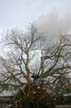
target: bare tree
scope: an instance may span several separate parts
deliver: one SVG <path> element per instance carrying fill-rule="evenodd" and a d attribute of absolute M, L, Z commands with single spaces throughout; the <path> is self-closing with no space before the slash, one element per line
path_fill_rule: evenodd
<path fill-rule="evenodd" d="M 30 62 L 32 58 L 33 60 L 34 54 L 32 54 L 33 51 L 32 50 L 40 50 L 40 48 L 38 49 L 39 46 L 42 46 L 40 45 L 42 40 L 43 39 L 40 39 L 44 37 L 40 36 L 41 34 L 37 32 L 36 28 L 32 26 L 29 31 L 27 31 L 26 35 L 25 33 L 14 30 L 13 30 L 7 34 L 5 40 L 4 45 L 6 46 L 5 49 L 6 47 L 5 51 L 6 49 L 6 54 L 3 55 L 3 58 L 1 55 L 0 59 L 1 63 L 0 61 L 1 65 L 1 77 L 2 75 L 1 86 L 3 82 L 4 85 L 4 83 L 8 85 L 8 86 L 19 87 L 23 86 L 26 82 L 28 83 L 32 83 L 31 76 L 34 72 L 33 73 L 33 69 L 34 68 L 30 67 Z M 35 65 L 36 67 L 36 64 Z"/>
<path fill-rule="evenodd" d="M 39 33 L 36 28 L 32 26 L 30 30 L 26 33 L 24 33 L 19 31 L 13 30 L 7 34 L 5 39 L 4 43 L 7 48 L 6 54 L 0 57 L 0 66 L 1 66 L 0 70 L 1 78 L 2 78 L 0 82 L 1 84 L 2 86 L 3 84 L 2 90 L 5 89 L 7 88 L 5 87 L 12 87 L 17 89 L 18 88 L 22 87 L 26 84 L 32 84 L 33 82 L 32 78 L 30 77 L 36 72 L 39 77 L 38 79 L 40 79 L 39 83 L 43 81 L 44 78 L 44 82 L 46 82 L 47 87 L 53 91 L 54 91 L 54 93 L 58 91 L 61 86 L 63 89 L 68 87 L 67 75 L 71 72 L 71 43 L 69 39 L 69 37 L 65 37 L 65 36 L 60 38 L 60 39 L 56 44 L 49 47 L 48 46 L 48 41 L 43 37 L 45 36 L 41 34 L 43 33 Z M 36 53 L 34 54 L 31 53 L 36 51 L 34 50 L 39 50 L 41 53 L 41 59 L 39 62 L 35 62 L 34 60 L 35 68 L 35 70 L 34 71 L 33 64 L 31 66 L 30 64 L 34 56 L 35 60 L 36 59 L 38 58 L 35 58 Z M 7 86 L 4 86 L 5 85 Z"/>

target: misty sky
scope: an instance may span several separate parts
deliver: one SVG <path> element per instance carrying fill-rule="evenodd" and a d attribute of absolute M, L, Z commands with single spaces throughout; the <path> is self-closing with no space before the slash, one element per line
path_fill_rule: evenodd
<path fill-rule="evenodd" d="M 54 40 L 58 37 L 56 36 L 61 34 L 59 33 L 70 32 L 71 30 L 71 0 L 0 0 L 0 33 L 2 33 L 3 31 L 3 33 L 12 28 L 20 28 L 20 29 L 25 27 L 26 28 L 29 24 L 33 23 L 37 24 L 38 27 L 40 31 L 45 32 L 49 33 L 48 34 L 48 38 L 50 38 L 50 41 L 53 36 Z M 1 34 L 0 37 L 1 39 Z"/>
<path fill-rule="evenodd" d="M 14 27 L 20 27 L 20 28 L 29 24 L 39 19 L 39 17 L 42 17 L 47 15 L 52 12 L 56 12 L 61 15 L 63 16 L 63 15 L 67 14 L 71 14 L 71 0 L 0 0 L 0 30 L 2 30 Z"/>

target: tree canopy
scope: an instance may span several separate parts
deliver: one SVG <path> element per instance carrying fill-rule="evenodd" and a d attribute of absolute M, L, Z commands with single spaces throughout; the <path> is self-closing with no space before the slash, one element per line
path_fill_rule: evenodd
<path fill-rule="evenodd" d="M 66 78 L 68 74 L 71 70 L 71 46 L 70 37 L 62 36 L 56 44 L 52 45 L 49 48 L 47 39 L 44 38 L 44 34 L 38 32 L 36 28 L 33 25 L 27 33 L 24 33 L 20 31 L 13 30 L 8 33 L 7 34 L 5 37 L 4 43 L 6 50 L 4 54 L 0 58 L 0 63 L 1 67 L 0 71 L 1 71 L 0 73 L 3 78 L 2 79 L 0 82 L 2 84 L 4 83 L 8 85 L 8 86 L 19 87 L 23 86 L 26 83 L 32 83 L 32 78 L 30 77 L 34 74 L 37 74 L 40 78 L 44 79 L 45 78 L 49 84 L 50 85 L 54 85 L 52 84 L 59 86 L 60 83 L 67 87 L 68 86 L 66 82 Z M 41 57 L 39 62 L 38 60 L 38 62 L 34 60 L 34 63 L 32 63 L 32 65 L 30 65 L 33 58 L 37 59 L 36 54 L 30 53 L 31 52 L 35 52 L 35 50 L 39 50 L 37 51 L 41 52 Z M 38 56 L 40 56 L 39 53 Z M 35 70 L 34 68 L 35 65 Z M 34 67 L 33 65 L 34 64 Z"/>
<path fill-rule="evenodd" d="M 47 95 L 48 94 L 52 94 L 52 96 L 56 94 L 62 93 L 64 90 L 68 90 L 69 89 L 71 85 L 69 83 L 68 74 L 70 74 L 71 72 L 71 44 L 70 37 L 68 36 L 61 36 L 59 40 L 53 46 L 52 43 L 49 47 L 47 38 L 44 37 L 44 33 L 39 33 L 37 29 L 33 26 L 31 26 L 30 30 L 29 30 L 25 33 L 20 31 L 14 30 L 10 31 L 5 37 L 3 44 L 6 49 L 4 54 L 1 56 L 0 57 L 0 67 L 1 65 L 0 71 L 0 75 L 2 79 L 0 79 L 1 91 L 5 90 L 6 89 L 11 89 L 9 88 L 16 90 L 21 89 L 25 87 L 24 92 L 25 93 L 27 93 L 27 95 L 33 94 L 34 93 L 33 86 L 35 85 L 35 87 L 46 88 Z M 37 55 L 40 56 L 41 56 L 39 61 L 37 56 L 36 58 L 36 51 L 41 52 Z M 35 57 L 36 61 L 34 59 Z M 36 88 L 35 91 L 36 93 Z M 33 59 L 33 63 L 32 61 Z M 40 90 L 42 90 L 41 88 Z M 42 91 L 41 92 L 42 94 Z"/>

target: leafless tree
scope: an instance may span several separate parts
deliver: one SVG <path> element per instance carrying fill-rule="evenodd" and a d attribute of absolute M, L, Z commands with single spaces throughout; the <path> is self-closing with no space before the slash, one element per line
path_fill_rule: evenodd
<path fill-rule="evenodd" d="M 48 88 L 55 92 L 62 86 L 64 89 L 64 87 L 68 87 L 67 75 L 71 72 L 71 42 L 69 38 L 69 37 L 64 36 L 60 38 L 58 42 L 54 45 L 50 45 L 52 46 L 48 47 L 48 41 L 45 39 L 43 34 L 38 32 L 36 28 L 33 25 L 30 30 L 25 33 L 24 33 L 20 31 L 12 30 L 11 32 L 7 33 L 6 37 L 4 42 L 6 49 L 5 53 L 0 58 L 0 67 L 1 65 L 0 71 L 1 77 L 0 84 L 4 86 L 2 86 L 2 90 L 7 88 L 8 87 L 12 87 L 16 89 L 22 87 L 26 84 L 31 84 L 33 81 L 31 77 L 34 73 L 37 73 L 39 75 L 41 82 L 44 78 L 44 82 L 45 80 L 47 84 L 46 84 Z M 36 53 L 34 54 L 32 53 L 36 51 L 37 49 L 40 53 L 41 51 L 41 56 L 40 61 L 36 62 L 32 63 L 32 65 L 30 65 L 33 58 L 37 59 L 35 55 L 36 55 Z M 35 71 L 33 65 L 33 64 L 35 64 Z"/>

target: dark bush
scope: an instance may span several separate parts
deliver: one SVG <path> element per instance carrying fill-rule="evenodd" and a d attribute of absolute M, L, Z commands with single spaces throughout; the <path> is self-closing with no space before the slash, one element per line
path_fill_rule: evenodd
<path fill-rule="evenodd" d="M 16 95 L 15 94 L 14 100 L 14 104 L 13 102 L 12 108 L 45 108 L 43 107 L 48 108 L 55 108 L 55 104 L 53 96 L 47 93 L 45 89 L 44 91 L 44 89 L 40 87 L 41 88 L 35 87 L 32 86 L 34 85 L 29 86 L 28 84 L 26 87 L 25 85 L 25 88 L 21 90 L 20 89 Z"/>

